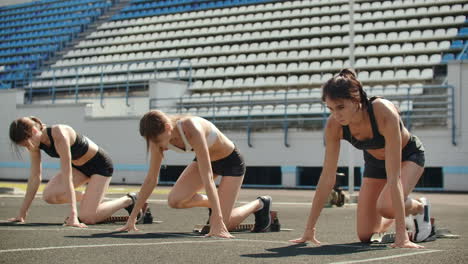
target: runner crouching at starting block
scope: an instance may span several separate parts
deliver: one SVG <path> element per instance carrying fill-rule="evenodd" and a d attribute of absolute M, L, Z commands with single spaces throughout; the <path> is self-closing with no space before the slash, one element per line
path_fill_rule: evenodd
<path fill-rule="evenodd" d="M 168 197 L 168 203 L 171 208 L 179 208 L 205 207 L 213 209 L 210 218 L 210 232 L 206 235 L 225 238 L 233 238 L 229 231 L 234 229 L 251 214 L 255 214 L 255 232 L 262 232 L 268 229 L 271 224 L 270 210 L 272 201 L 270 196 L 262 196 L 240 207 L 234 208 L 243 180 L 246 169 L 243 157 L 232 141 L 227 138 L 216 126 L 207 120 L 200 117 L 187 115 L 170 116 L 160 111 L 154 110 L 145 114 L 140 121 L 140 135 L 147 141 L 147 149 L 150 153 L 150 167 L 144 183 L 141 187 L 136 205 L 125 226 L 118 230 L 123 231 L 137 230 L 135 222 L 137 214 L 156 186 L 162 161 L 164 157 L 164 152 L 170 149 L 180 153 L 195 153 L 195 158 L 184 170 L 173 187 Z M 223 176 L 216 191 L 214 179 L 219 175 Z M 203 189 L 207 195 L 196 193 Z"/>
<path fill-rule="evenodd" d="M 129 194 L 123 197 L 106 202 L 102 201 L 110 183 L 113 172 L 113 163 L 107 152 L 85 136 L 78 133 L 71 127 L 66 125 L 54 125 L 47 127 L 38 117 L 23 117 L 13 121 L 10 126 L 9 135 L 12 142 L 17 146 L 25 147 L 30 155 L 31 168 L 26 192 L 18 217 L 7 219 L 12 222 L 25 222 L 26 216 L 42 180 L 41 150 L 52 157 L 60 159 L 60 172 L 49 180 L 42 194 L 43 200 L 50 204 L 70 204 L 70 212 L 63 225 L 85 228 L 87 224 L 96 224 L 104 221 L 120 209 L 127 209 L 130 213 L 136 200 L 135 194 Z M 74 189 L 87 183 L 85 193 L 73 190 Z M 79 214 L 78 212 L 76 202 L 80 202 Z"/>
<path fill-rule="evenodd" d="M 402 121 L 398 110 L 392 102 L 378 97 L 368 98 L 353 70 L 343 69 L 340 73 L 329 80 L 322 86 L 322 100 L 331 112 L 325 131 L 326 148 L 323 168 L 314 198 L 308 221 L 302 237 L 291 241 L 297 243 L 311 241 L 316 244 L 321 244 L 316 238 L 316 223 L 328 196 L 334 185 L 340 148 L 340 143 L 342 139 L 349 141 L 354 147 L 363 150 L 365 165 L 364 176 L 359 195 L 357 210 L 357 235 L 362 242 L 369 242 L 374 233 L 386 232 L 394 222 L 396 231 L 394 247 L 411 248 L 422 248 L 423 246 L 413 243 L 424 241 L 430 236 L 432 228 L 430 220 L 430 205 L 426 198 L 416 200 L 409 197 L 424 170 L 425 157 L 423 145 L 419 139 L 408 131 Z M 410 238 L 406 230 L 405 220 L 406 216 L 414 216 L 418 228 L 416 233 Z"/>

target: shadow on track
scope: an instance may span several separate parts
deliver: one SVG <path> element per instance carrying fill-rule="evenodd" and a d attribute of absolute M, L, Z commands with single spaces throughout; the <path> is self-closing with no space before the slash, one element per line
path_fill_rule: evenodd
<path fill-rule="evenodd" d="M 300 244 L 295 244 L 283 247 L 271 248 L 265 250 L 271 253 L 248 254 L 242 255 L 242 257 L 257 258 L 277 258 L 294 256 L 305 255 L 315 256 L 324 255 L 338 255 L 351 254 L 369 251 L 380 250 L 384 250 L 388 248 L 385 245 L 373 246 L 368 245 L 370 244 L 362 243 L 334 244 L 318 246 L 309 246 L 304 243 Z"/>
<path fill-rule="evenodd" d="M 159 239 L 176 238 L 199 237 L 201 236 L 191 233 L 185 233 L 181 232 L 177 233 L 176 232 L 160 233 L 132 233 L 117 231 L 112 232 L 100 233 L 86 235 L 81 235 L 63 236 L 69 238 L 82 238 L 86 239 L 93 238 L 114 238 L 135 239 Z"/>
<path fill-rule="evenodd" d="M 64 225 L 61 223 L 28 223 L 10 222 L 2 222 L 4 223 L 0 223 L 0 227 L 11 226 L 9 227 L 14 226 L 19 227 L 17 226 L 32 227 L 40 227 L 53 226 L 60 227 Z"/>

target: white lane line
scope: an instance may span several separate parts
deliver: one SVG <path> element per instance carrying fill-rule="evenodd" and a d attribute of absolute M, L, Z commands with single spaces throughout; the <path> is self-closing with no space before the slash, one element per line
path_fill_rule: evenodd
<path fill-rule="evenodd" d="M 402 257 L 431 253 L 443 251 L 444 250 L 429 250 L 425 251 L 422 251 L 409 253 L 394 255 L 390 256 L 382 257 L 367 259 L 358 260 L 339 262 L 333 262 L 330 264 L 343 264 L 360 263 L 377 261 L 382 260 L 392 259 Z"/>
<path fill-rule="evenodd" d="M 23 228 L 0 228 L 0 231 L 75 231 L 80 230 L 99 231 L 107 231 L 111 232 L 116 230 L 111 229 L 107 229 L 89 228 L 74 228 L 70 227 L 64 228 L 31 228 L 25 227 Z"/>
<path fill-rule="evenodd" d="M 290 244 L 290 243 L 278 241 L 257 240 L 241 239 L 227 239 L 211 238 L 210 240 L 202 241 L 197 240 L 195 241 L 182 241 L 166 242 L 144 243 L 136 243 L 114 244 L 103 244 L 85 245 L 63 246 L 42 247 L 38 248 L 24 248 L 10 249 L 0 250 L 0 254 L 3 253 L 21 252 L 30 251 L 43 251 L 50 250 L 67 249 L 88 248 L 105 247 L 138 246 L 138 247 L 145 246 L 163 245 L 180 244 L 190 244 L 209 243 L 232 242 L 243 242 L 247 241 L 250 242 L 269 243 L 273 243 Z"/>
<path fill-rule="evenodd" d="M 371 250 L 378 249 L 380 250 L 380 248 L 368 246 L 362 245 L 364 246 L 353 245 L 337 244 L 325 244 L 327 243 L 321 245 L 333 246 L 340 247 L 360 248 L 371 249 Z"/>

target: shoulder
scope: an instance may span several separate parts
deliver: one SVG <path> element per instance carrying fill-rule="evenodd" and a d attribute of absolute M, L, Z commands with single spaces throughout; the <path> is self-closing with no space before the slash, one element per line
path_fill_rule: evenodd
<path fill-rule="evenodd" d="M 56 139 L 64 139 L 68 138 L 68 139 L 75 134 L 75 132 L 73 128 L 67 125 L 59 124 L 57 125 L 55 125 L 51 126 L 51 133 L 53 138 Z"/>
<path fill-rule="evenodd" d="M 180 119 L 181 125 L 183 129 L 187 136 L 191 137 L 189 136 L 196 134 L 200 134 L 203 130 L 203 125 L 204 119 L 196 116 L 187 116 Z"/>
<path fill-rule="evenodd" d="M 390 101 L 382 98 L 378 98 L 372 102 L 373 112 L 374 110 L 374 116 L 378 125 L 379 129 L 381 128 L 385 129 L 386 128 L 397 126 L 399 125 L 400 116 L 398 110 L 394 104 Z"/>
<path fill-rule="evenodd" d="M 382 98 L 378 98 L 373 101 L 372 102 L 372 107 L 376 117 L 377 119 L 377 117 L 385 119 L 388 117 L 399 116 L 398 110 L 394 104 L 390 101 L 386 99 Z"/>

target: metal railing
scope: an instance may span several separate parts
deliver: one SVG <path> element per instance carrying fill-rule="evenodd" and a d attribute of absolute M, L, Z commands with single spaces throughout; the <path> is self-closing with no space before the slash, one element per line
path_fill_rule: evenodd
<path fill-rule="evenodd" d="M 324 129 L 330 113 L 317 96 L 307 97 L 293 96 L 290 92 L 281 93 L 281 98 L 276 94 L 276 99 L 267 100 L 257 99 L 251 95 L 239 98 L 233 101 L 231 97 L 216 96 L 212 97 L 197 97 L 196 101 L 192 100 L 189 95 L 175 98 L 158 98 L 150 100 L 150 109 L 158 109 L 158 105 L 165 105 L 159 110 L 172 114 L 191 114 L 198 115 L 210 120 L 218 126 L 233 129 L 246 131 L 248 144 L 252 147 L 251 140 L 251 135 L 255 129 L 262 130 L 280 128 L 284 131 L 284 145 L 289 148 L 288 135 L 289 128 Z M 456 146 L 455 100 L 454 89 L 453 85 L 425 85 L 422 94 L 414 94 L 411 87 L 398 87 L 398 89 L 405 89 L 405 93 L 384 96 L 388 100 L 400 103 L 401 117 L 409 131 L 415 127 L 446 127 L 451 129 L 452 135 L 452 144 Z M 273 112 L 254 114 L 252 110 L 257 105 L 281 105 L 282 112 Z M 290 112 L 288 105 L 308 104 L 313 105 L 322 104 L 319 111 L 317 107 L 303 112 Z M 243 113 L 223 114 L 219 111 L 223 107 L 233 107 L 246 108 L 249 110 Z M 201 113 L 195 109 L 209 109 Z M 319 88 L 315 92 L 320 93 Z"/>
<path fill-rule="evenodd" d="M 131 66 L 143 63 L 154 63 L 154 65 L 168 61 L 176 62 L 177 66 L 173 68 L 165 68 L 177 73 L 176 79 L 182 78 L 187 81 L 189 86 L 192 84 L 192 65 L 190 60 L 177 58 L 171 59 L 159 59 L 132 61 L 125 63 L 115 63 L 71 66 L 56 68 L 51 68 L 45 71 L 49 75 L 35 80 L 47 81 L 51 81 L 50 87 L 42 87 L 31 85 L 26 89 L 26 102 L 31 103 L 35 95 L 43 95 L 50 96 L 53 104 L 55 103 L 58 94 L 73 94 L 76 102 L 80 101 L 80 92 L 98 92 L 102 107 L 105 96 L 105 91 L 125 89 L 125 95 L 126 105 L 129 105 L 128 101 L 130 96 L 131 88 L 143 87 L 148 85 L 149 81 L 157 78 L 158 74 L 164 72 L 156 67 L 150 70 L 134 69 Z M 136 73 L 153 73 L 155 77 L 145 80 L 131 80 L 131 75 Z M 100 79 L 93 84 L 85 84 L 79 80 L 88 77 L 96 77 Z M 103 80 L 108 77 L 118 77 L 125 76 L 125 78 L 107 83 Z M 113 67 L 118 65 L 121 66 L 118 75 L 117 71 L 105 72 L 104 70 L 109 67 Z M 67 68 L 69 72 L 74 72 L 66 77 L 59 76 L 57 73 L 62 71 Z M 84 70 L 94 67 L 99 71 L 91 74 L 85 74 Z M 60 85 L 59 81 L 67 80 L 70 84 L 64 84 Z M 186 76 L 181 76 L 181 70 L 185 70 Z"/>

